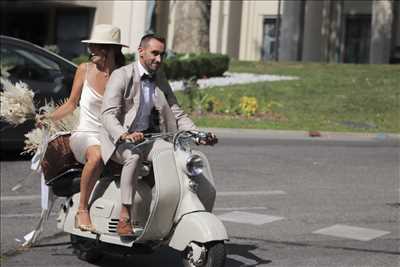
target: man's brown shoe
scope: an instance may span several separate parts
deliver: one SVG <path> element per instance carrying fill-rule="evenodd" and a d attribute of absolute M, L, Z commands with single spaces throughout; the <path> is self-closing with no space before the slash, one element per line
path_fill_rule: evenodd
<path fill-rule="evenodd" d="M 117 226 L 117 232 L 119 236 L 134 236 L 134 234 L 129 218 L 122 218 L 124 219 L 119 219 Z"/>

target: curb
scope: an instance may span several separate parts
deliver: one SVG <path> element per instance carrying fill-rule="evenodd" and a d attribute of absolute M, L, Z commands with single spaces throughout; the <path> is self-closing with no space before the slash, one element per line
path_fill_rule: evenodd
<path fill-rule="evenodd" d="M 305 140 L 338 141 L 375 141 L 373 142 L 382 141 L 395 141 L 398 145 L 400 142 L 400 134 L 386 133 L 364 133 L 342 132 L 318 132 L 300 131 L 278 130 L 245 129 L 235 128 L 202 128 L 202 130 L 215 133 L 217 136 L 235 138 L 250 138 L 267 139 L 290 140 Z"/>

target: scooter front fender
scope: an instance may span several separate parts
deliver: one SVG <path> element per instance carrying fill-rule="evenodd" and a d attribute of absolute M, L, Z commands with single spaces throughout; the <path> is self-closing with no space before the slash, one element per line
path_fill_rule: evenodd
<path fill-rule="evenodd" d="M 212 241 L 217 241 L 228 240 L 228 236 L 225 228 L 221 221 L 213 214 L 208 212 L 193 212 L 195 213 L 190 213 L 183 216 L 176 226 L 168 245 L 173 248 L 177 250 L 182 251 L 193 241 L 201 243 L 206 243 Z"/>

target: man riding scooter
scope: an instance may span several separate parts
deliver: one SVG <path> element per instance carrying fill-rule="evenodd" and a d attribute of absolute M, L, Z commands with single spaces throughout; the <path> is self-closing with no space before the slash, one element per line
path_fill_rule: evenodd
<path fill-rule="evenodd" d="M 134 146 L 143 140 L 145 133 L 168 132 L 175 132 L 179 130 L 196 130 L 197 128 L 180 107 L 165 77 L 164 73 L 159 70 L 165 54 L 165 39 L 150 33 L 142 38 L 138 49 L 139 60 L 114 71 L 109 79 L 103 99 L 102 112 L 101 118 L 104 128 L 101 134 L 101 151 L 105 165 L 110 159 L 122 165 L 120 185 L 121 193 L 121 210 L 117 227 L 117 233 L 121 236 L 130 236 L 139 235 L 143 229 L 135 225 L 135 219 L 130 212 L 136 189 L 138 170 L 141 160 L 147 160 L 152 161 L 155 155 L 161 151 L 172 148 L 172 144 L 160 138 L 153 143 L 140 146 Z M 209 142 L 213 142 L 217 139 L 213 135 Z"/>

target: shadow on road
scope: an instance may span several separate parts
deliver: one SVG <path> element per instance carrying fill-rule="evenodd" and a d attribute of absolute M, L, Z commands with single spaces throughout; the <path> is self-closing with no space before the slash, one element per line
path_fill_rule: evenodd
<path fill-rule="evenodd" d="M 144 255 L 142 254 L 132 255 L 125 257 L 120 257 L 108 255 L 94 265 L 104 267 L 111 267 L 115 266 L 126 267 L 136 266 L 157 267 L 166 266 L 183 267 L 181 260 L 181 253 L 168 247 L 164 247 L 151 254 Z M 259 258 L 250 251 L 257 249 L 257 246 L 248 244 L 227 244 L 227 258 L 225 266 L 229 267 L 252 266 L 271 263 L 271 261 Z"/>
<path fill-rule="evenodd" d="M 90 266 L 109 267 L 119 266 L 120 267 L 142 266 L 151 267 L 183 267 L 180 252 L 168 247 L 163 247 L 150 254 L 117 255 L 105 254 L 99 262 L 89 264 Z M 53 242 L 41 244 L 26 250 L 27 254 L 22 251 L 15 251 L 14 255 L 6 255 L 13 258 L 10 263 L 14 267 L 13 263 L 20 262 L 17 258 L 22 257 L 30 258 L 35 257 L 38 262 L 42 260 L 43 255 L 47 255 L 46 259 L 47 265 L 42 266 L 55 266 L 51 264 L 63 262 L 69 262 L 76 266 L 88 266 L 86 262 L 79 260 L 76 255 L 74 255 L 70 242 L 59 242 Z M 227 251 L 227 257 L 225 266 L 230 267 L 257 266 L 261 264 L 268 264 L 272 261 L 260 258 L 251 252 L 259 248 L 253 244 L 233 244 L 229 243 L 226 245 Z M 22 252 L 25 256 L 21 256 Z"/>

